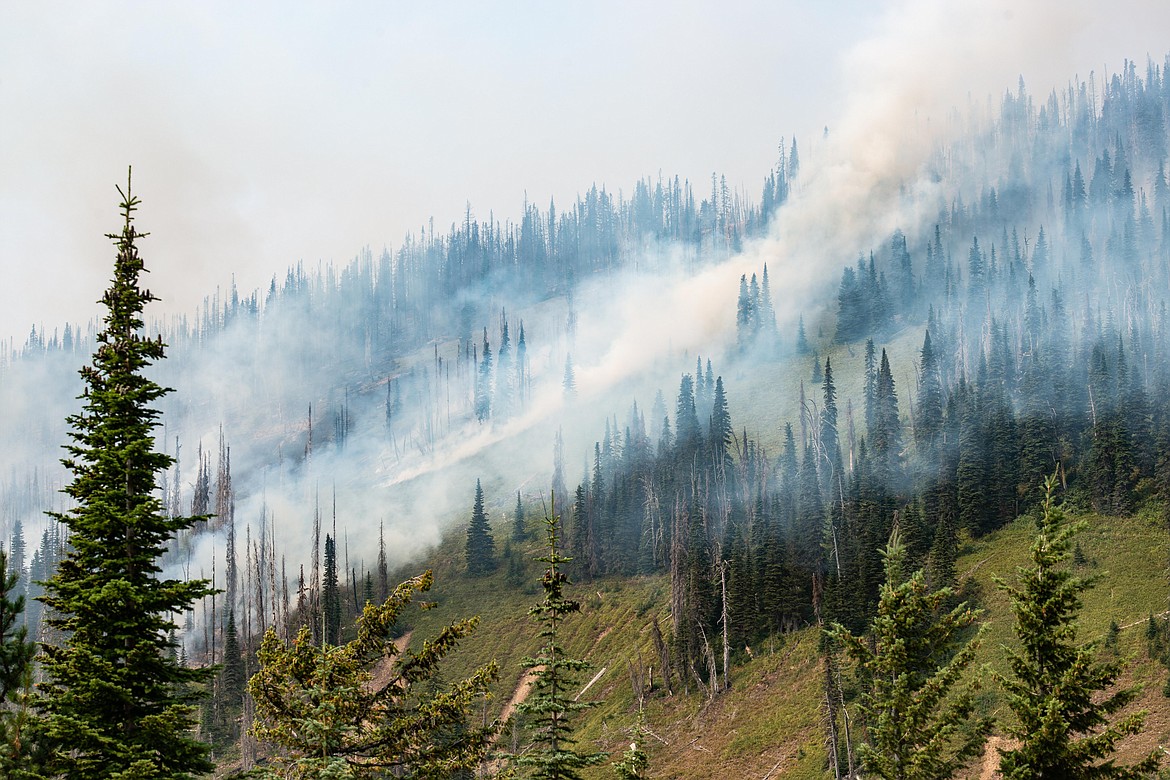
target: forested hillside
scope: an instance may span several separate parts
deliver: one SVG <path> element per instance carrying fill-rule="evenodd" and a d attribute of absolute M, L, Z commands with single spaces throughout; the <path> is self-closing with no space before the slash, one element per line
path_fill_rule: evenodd
<path fill-rule="evenodd" d="M 507 588 L 481 626 L 515 625 L 516 604 L 536 598 L 537 518 L 556 511 L 570 578 L 612 625 L 573 647 L 590 654 L 612 630 L 629 633 L 630 646 L 605 649 L 607 668 L 628 666 L 634 691 L 711 707 L 736 694 L 740 667 L 757 686 L 780 685 L 758 658 L 779 644 L 804 665 L 799 684 L 816 699 L 799 738 L 833 746 L 800 765 L 812 772 L 842 771 L 856 694 L 809 628 L 833 624 L 860 636 L 872 625 L 890 569 L 887 544 L 900 539 L 900 569 L 985 601 L 959 556 L 994 547 L 1022 516 L 1039 519 L 1050 475 L 1066 508 L 1103 524 L 1146 517 L 1161 534 L 1170 516 L 1170 87 L 1170 58 L 1033 94 L 1022 80 L 996 99 L 993 113 L 957 110 L 910 180 L 892 182 L 882 231 L 844 256 L 782 250 L 818 183 L 795 140 L 784 140 L 757 196 L 734 191 L 717 175 L 700 184 L 663 176 L 637 181 L 628 195 L 593 185 L 572 204 L 530 205 L 511 220 L 473 214 L 442 230 L 430 224 L 395 249 L 365 250 L 345 266 L 297 264 L 262 291 L 218 290 L 196 314 L 146 326 L 170 346 L 152 377 L 177 391 L 163 401 L 158 447 L 176 459 L 159 489 L 168 518 L 209 515 L 174 538 L 163 564 L 168 576 L 209 580 L 223 590 L 184 614 L 179 657 L 188 666 L 222 665 L 202 712 L 200 734 L 230 766 L 249 768 L 271 749 L 246 734 L 256 712 L 246 687 L 264 631 L 290 641 L 303 626 L 315 646 L 352 640 L 362 606 L 390 598 L 399 573 L 423 569 L 439 549 L 439 573 L 460 580 L 452 589 Z M 0 524 L 34 637 L 55 641 L 38 597 L 71 540 L 43 511 L 70 511 L 57 458 L 82 387 L 76 371 L 95 347 L 96 324 L 40 328 L 2 357 L 0 392 L 5 405 Z M 614 587 L 637 593 L 635 612 L 601 608 Z M 1164 643 L 1165 628 L 1150 615 L 1148 645 Z M 519 628 L 515 644 L 498 650 L 512 661 L 528 639 Z M 496 692 L 508 697 L 517 680 L 512 667 Z M 692 705 L 668 702 L 656 708 L 662 718 Z M 741 749 L 761 751 L 755 735 Z"/>

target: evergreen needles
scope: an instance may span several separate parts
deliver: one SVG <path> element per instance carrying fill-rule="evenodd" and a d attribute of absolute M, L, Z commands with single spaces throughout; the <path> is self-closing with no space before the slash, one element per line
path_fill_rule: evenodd
<path fill-rule="evenodd" d="M 214 670 L 185 668 L 174 656 L 175 618 L 212 591 L 207 581 L 164 579 L 158 562 L 172 537 L 201 518 L 168 516 L 156 492 L 156 476 L 172 465 L 172 457 L 155 451 L 153 433 L 160 413 L 151 406 L 169 391 L 144 376 L 144 370 L 165 356 L 163 342 L 143 336 L 142 307 L 156 298 L 138 285 L 144 266 L 134 242 L 145 235 L 136 231 L 132 216 L 139 202 L 131 193 L 129 179 L 120 206 L 124 222 L 121 233 L 109 235 L 117 247 L 113 280 L 101 300 L 107 310 L 91 365 L 80 370 L 85 386 L 82 411 L 68 418 L 72 443 L 63 462 L 74 478 L 64 491 L 76 502 L 75 509 L 52 515 L 69 529 L 69 551 L 46 586 L 47 623 L 64 639 L 60 645 L 45 645 L 42 663 L 45 679 L 38 704 L 43 714 L 43 735 L 52 751 L 49 774 L 91 778 L 186 778 L 213 770 L 207 747 L 191 735 L 200 684 L 210 681 Z"/>

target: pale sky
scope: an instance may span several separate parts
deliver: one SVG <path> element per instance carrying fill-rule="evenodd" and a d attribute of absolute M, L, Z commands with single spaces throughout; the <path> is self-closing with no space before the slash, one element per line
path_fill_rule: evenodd
<path fill-rule="evenodd" d="M 65 3 L 0 0 L 0 338 L 22 342 L 33 324 L 49 329 L 90 319 L 112 268 L 113 249 L 103 234 L 119 229 L 114 188 L 133 164 L 135 191 L 143 200 L 138 227 L 154 234 L 140 245 L 153 291 L 165 300 L 152 311 L 192 311 L 202 298 L 235 278 L 243 290 L 263 285 L 297 261 L 345 263 L 363 249 L 397 245 L 432 216 L 441 228 L 460 218 L 468 201 L 479 218 L 518 219 L 525 196 L 545 209 L 550 196 L 565 205 L 594 182 L 627 192 L 640 177 L 680 174 L 704 192 L 714 171 L 756 199 L 781 137 L 797 136 L 803 152 L 843 112 L 848 68 L 857 68 L 867 40 L 911 20 L 947 25 L 948 13 L 920 14 L 923 0 L 815 2 L 392 3 L 86 2 Z M 1004 72 L 1024 74 L 1036 95 L 1090 69 L 1120 68 L 1122 57 L 1163 61 L 1170 3 L 1159 0 L 1051 2 L 1060 36 L 1036 38 Z M 1009 5 L 963 0 L 961 4 L 1011 19 Z M 955 84 L 956 101 L 976 86 Z"/>

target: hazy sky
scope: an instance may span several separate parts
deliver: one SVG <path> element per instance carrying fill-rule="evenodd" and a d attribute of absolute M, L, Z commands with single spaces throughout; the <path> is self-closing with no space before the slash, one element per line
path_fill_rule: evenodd
<path fill-rule="evenodd" d="M 755 199 L 780 139 L 796 133 L 804 152 L 847 106 L 846 75 L 910 53 L 889 45 L 909 28 L 924 42 L 936 31 L 985 17 L 1006 29 L 1017 23 L 1010 5 L 1002 0 L 798 2 L 415 3 L 39 2 L 0 0 L 0 338 L 22 341 L 33 323 L 49 328 L 90 319 L 110 273 L 113 251 L 103 234 L 118 229 L 115 186 L 133 164 L 135 191 L 143 198 L 138 227 L 154 234 L 140 245 L 152 273 L 147 282 L 169 310 L 189 311 L 218 285 L 261 286 L 299 260 L 346 262 L 363 247 L 394 246 L 433 215 L 440 228 L 460 218 L 467 201 L 478 217 L 518 218 L 525 194 L 543 208 L 551 195 L 564 204 L 595 182 L 627 192 L 638 177 L 678 173 L 704 188 L 714 170 Z M 1037 93 L 1078 73 L 1119 67 L 1123 56 L 1161 61 L 1170 44 L 1170 3 L 1154 0 L 1081 1 L 1050 3 L 1052 25 L 1032 6 L 1007 52 L 987 41 L 995 67 L 981 68 L 979 38 L 970 36 L 970 50 L 935 53 L 954 58 L 942 72 L 936 59 L 909 68 L 948 73 L 958 102 L 973 90 L 1003 91 L 1021 73 Z"/>

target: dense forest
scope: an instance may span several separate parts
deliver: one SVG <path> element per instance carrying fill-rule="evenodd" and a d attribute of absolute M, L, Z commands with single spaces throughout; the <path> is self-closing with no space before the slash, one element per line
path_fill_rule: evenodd
<path fill-rule="evenodd" d="M 629 197 L 594 186 L 570 205 L 526 206 L 516 221 L 465 219 L 442 232 L 430 225 L 395 250 L 364 251 L 345 267 L 297 265 L 265 290 L 217 292 L 196 315 L 147 325 L 169 348 L 153 376 L 178 392 L 163 400 L 158 446 L 171 457 L 158 489 L 167 518 L 200 517 L 169 541 L 164 570 L 223 590 L 185 611 L 174 639 L 181 668 L 219 667 L 198 731 L 222 751 L 238 743 L 246 767 L 265 749 L 246 733 L 256 710 L 247 689 L 265 631 L 291 641 L 303 627 L 314 645 L 338 646 L 352 637 L 363 607 L 395 596 L 393 573 L 440 537 L 439 515 L 467 520 L 466 575 L 477 578 L 504 566 L 518 587 L 526 516 L 552 495 L 573 581 L 644 575 L 667 576 L 670 623 L 661 633 L 663 684 L 715 697 L 729 685 L 736 664 L 769 637 L 824 623 L 861 635 L 879 612 L 892 537 L 905 570 L 922 569 L 930 587 L 959 587 L 954 560 L 962 539 L 979 539 L 1022 515 L 1047 516 L 1045 478 L 1055 475 L 1067 507 L 1123 516 L 1151 500 L 1170 507 L 1170 214 L 1170 59 L 1033 96 L 1022 82 L 1002 95 L 994 118 L 964 120 L 962 132 L 933 148 L 921 176 L 937 185 L 934 204 L 850 257 L 807 258 L 840 280 L 828 300 L 795 302 L 775 283 L 778 257 L 721 289 L 709 291 L 733 326 L 697 356 L 685 345 L 622 382 L 581 386 L 607 354 L 587 328 L 605 290 L 725 266 L 778 230 L 802 180 L 797 143 L 783 140 L 757 204 L 713 174 L 709 190 L 675 177 L 637 181 Z M 6 350 L 0 373 L 6 439 L 23 444 L 6 455 L 0 482 L 0 520 L 31 635 L 52 645 L 61 626 L 38 600 L 72 543 L 61 525 L 40 513 L 72 511 L 56 459 L 81 388 L 75 371 L 94 349 L 99 326 L 69 324 Z M 764 367 L 790 375 L 796 394 L 758 383 Z"/>

